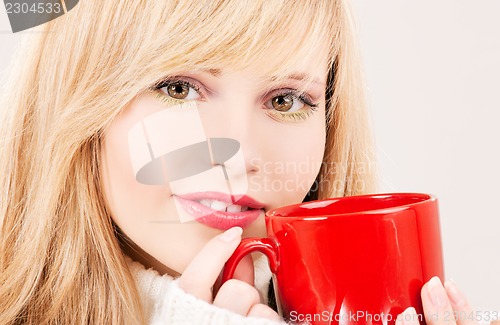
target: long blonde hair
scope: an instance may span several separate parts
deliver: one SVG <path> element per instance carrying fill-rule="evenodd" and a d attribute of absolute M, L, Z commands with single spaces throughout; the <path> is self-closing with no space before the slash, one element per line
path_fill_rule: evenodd
<path fill-rule="evenodd" d="M 101 137 L 112 120 L 129 101 L 163 77 L 178 70 L 223 68 L 227 66 L 242 68 L 259 59 L 263 69 L 284 76 L 293 69 L 295 59 L 306 56 L 313 58 L 315 44 L 330 42 L 329 61 L 332 67 L 330 74 L 325 161 L 318 178 L 319 190 L 313 195 L 320 198 L 372 192 L 374 184 L 373 174 L 357 165 L 372 166 L 373 159 L 358 56 L 352 32 L 353 24 L 346 4 L 341 0 L 279 0 L 147 1 L 131 0 L 109 1 L 81 1 L 73 10 L 27 34 L 3 97 L 0 136 L 0 324 L 50 324 L 89 323 L 136 324 L 146 322 L 135 283 L 129 272 L 101 191 L 99 166 Z M 301 34 L 291 35 L 289 24 L 298 24 Z M 287 53 L 297 53 L 290 58 Z"/>

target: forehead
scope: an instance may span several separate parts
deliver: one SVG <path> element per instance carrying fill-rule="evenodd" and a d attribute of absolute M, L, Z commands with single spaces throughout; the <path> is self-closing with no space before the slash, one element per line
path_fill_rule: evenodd
<path fill-rule="evenodd" d="M 158 33 L 152 49 L 147 49 L 155 58 L 162 57 L 162 65 L 159 70 L 167 72 L 174 70 L 204 70 L 215 69 L 224 70 L 233 69 L 238 71 L 247 69 L 258 70 L 259 74 L 278 78 L 306 72 L 319 71 L 315 74 L 326 74 L 326 67 L 332 62 L 337 50 L 338 43 L 335 38 L 339 24 L 336 17 L 336 0 L 303 0 L 297 1 L 257 0 L 251 1 L 229 0 L 218 2 L 215 6 L 212 1 L 184 1 L 190 5 L 170 13 L 168 24 L 159 29 L 165 33 Z M 143 62 L 153 62 L 152 57 Z"/>
<path fill-rule="evenodd" d="M 276 74 L 276 71 L 269 71 L 261 70 L 261 62 L 256 60 L 252 61 L 256 66 L 249 66 L 242 70 L 235 69 L 231 69 L 231 67 L 226 67 L 222 69 L 213 68 L 209 69 L 196 69 L 190 72 L 201 72 L 217 78 L 222 77 L 228 73 L 235 73 L 254 76 L 255 79 L 270 82 L 281 82 L 283 79 L 292 80 L 298 83 L 312 83 L 316 85 L 326 86 L 325 81 L 328 75 L 328 63 L 326 59 L 326 55 L 322 56 L 318 55 L 314 59 L 306 58 L 295 58 L 293 66 L 289 74 Z M 266 62 L 264 59 L 262 63 Z"/>

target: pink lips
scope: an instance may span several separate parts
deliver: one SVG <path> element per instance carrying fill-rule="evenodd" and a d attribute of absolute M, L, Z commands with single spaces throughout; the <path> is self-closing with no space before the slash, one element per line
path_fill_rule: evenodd
<path fill-rule="evenodd" d="M 263 209 L 264 205 L 250 197 L 237 195 L 232 196 L 228 194 L 213 192 L 200 192 L 180 196 L 176 195 L 174 197 L 188 213 L 190 213 L 197 222 L 204 224 L 210 227 L 225 230 L 237 226 L 245 228 L 257 219 L 260 215 L 264 213 Z M 246 211 L 234 212 L 218 211 L 200 203 L 199 200 L 215 200 L 229 204 L 236 204 L 250 209 Z"/>

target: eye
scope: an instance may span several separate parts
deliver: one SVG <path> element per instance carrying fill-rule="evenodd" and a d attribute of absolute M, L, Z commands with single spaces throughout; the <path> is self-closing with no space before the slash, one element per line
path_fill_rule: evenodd
<path fill-rule="evenodd" d="M 269 96 L 270 100 L 269 100 L 264 104 L 266 108 L 282 113 L 292 113 L 304 110 L 308 108 L 314 109 L 319 105 L 313 102 L 310 96 L 292 89 L 282 89 L 277 91 Z"/>
<path fill-rule="evenodd" d="M 310 95 L 293 89 L 281 89 L 272 93 L 266 97 L 271 99 L 266 100 L 264 104 L 268 115 L 274 119 L 279 121 L 296 122 L 308 119 L 319 107 L 319 103 L 314 103 Z"/>
<path fill-rule="evenodd" d="M 279 95 L 272 98 L 271 101 L 272 108 L 280 112 L 287 112 L 289 113 L 297 111 L 303 108 L 304 107 L 304 103 L 299 99 L 295 96 L 291 94 L 287 94 L 285 95 Z"/>
<path fill-rule="evenodd" d="M 190 82 L 182 80 L 174 80 L 172 81 L 166 81 L 161 84 L 158 88 L 159 89 L 169 96 L 175 99 L 182 100 L 196 100 L 201 97 L 199 93 L 199 87 L 198 87 Z"/>

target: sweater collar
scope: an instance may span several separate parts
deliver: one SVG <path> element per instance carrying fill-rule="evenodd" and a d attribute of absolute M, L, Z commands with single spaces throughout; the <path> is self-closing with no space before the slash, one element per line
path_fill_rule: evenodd
<path fill-rule="evenodd" d="M 146 309 L 149 310 L 154 306 L 155 302 L 159 300 L 167 288 L 175 279 L 171 276 L 167 274 L 161 275 L 155 270 L 151 268 L 147 269 L 141 264 L 126 256 L 126 260 L 132 275 L 138 287 L 139 293 Z M 265 303 L 267 303 L 267 298 L 269 286 L 269 282 L 271 278 L 271 272 L 269 268 L 267 258 L 262 255 L 254 260 L 255 276 L 255 286 L 262 296 Z"/>

